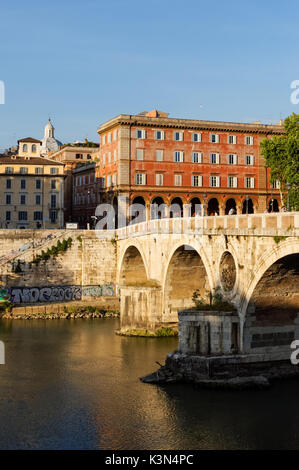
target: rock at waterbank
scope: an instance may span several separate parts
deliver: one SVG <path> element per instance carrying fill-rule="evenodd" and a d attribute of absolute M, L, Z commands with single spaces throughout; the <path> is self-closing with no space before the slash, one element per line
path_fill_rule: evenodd
<path fill-rule="evenodd" d="M 119 312 L 112 311 L 90 312 L 79 311 L 77 312 L 67 312 L 51 313 L 39 312 L 19 314 L 8 312 L 2 314 L 1 319 L 20 320 L 47 320 L 70 319 L 89 319 L 108 318 L 112 318 L 119 317 Z"/>
<path fill-rule="evenodd" d="M 223 379 L 212 378 L 210 379 L 204 379 L 194 376 L 193 379 L 184 377 L 183 374 L 175 373 L 163 365 L 159 370 L 140 379 L 143 383 L 152 384 L 163 384 L 180 383 L 185 382 L 194 384 L 195 388 L 225 389 L 237 390 L 254 389 L 266 389 L 270 387 L 270 382 L 266 377 L 261 375 L 257 376 L 241 377 L 238 376 L 233 378 Z"/>

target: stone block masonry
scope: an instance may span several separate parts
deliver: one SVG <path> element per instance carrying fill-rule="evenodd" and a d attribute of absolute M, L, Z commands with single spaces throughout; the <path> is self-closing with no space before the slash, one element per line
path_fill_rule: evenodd
<path fill-rule="evenodd" d="M 116 293 L 115 285 L 116 281 L 116 275 L 117 257 L 115 244 L 108 238 L 99 240 L 94 231 L 62 230 L 57 231 L 45 230 L 1 230 L 0 235 L 0 274 L 2 286 L 2 297 L 10 297 L 11 301 L 16 304 L 25 303 L 73 301 L 83 299 L 93 299 L 101 297 L 114 297 Z M 61 252 L 56 256 L 51 255 L 49 259 L 41 259 L 37 264 L 33 263 L 34 257 L 41 254 L 59 242 L 71 238 L 71 246 L 65 251 Z"/>

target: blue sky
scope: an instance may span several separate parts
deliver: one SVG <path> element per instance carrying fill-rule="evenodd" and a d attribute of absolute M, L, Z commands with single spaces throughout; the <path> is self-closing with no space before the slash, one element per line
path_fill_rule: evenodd
<path fill-rule="evenodd" d="M 299 78 L 299 1 L 252 0 L 248 2 L 235 1 L 153 0 L 142 1 L 126 0 L 53 0 L 49 2 L 12 0 L 0 3 L 0 78 L 6 85 L 6 103 L 0 106 L 0 149 L 14 144 L 18 138 L 30 136 L 41 139 L 49 114 L 54 122 L 57 138 L 64 142 L 86 138 L 97 140 L 96 130 L 99 124 L 121 113 L 132 114 L 156 108 L 167 112 L 173 117 L 248 122 L 256 120 L 275 122 L 293 112 L 299 113 L 299 105 L 290 104 L 290 83 Z"/>

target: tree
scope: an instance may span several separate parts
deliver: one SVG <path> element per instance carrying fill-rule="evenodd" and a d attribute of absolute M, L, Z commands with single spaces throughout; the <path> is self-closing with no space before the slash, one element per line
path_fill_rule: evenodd
<path fill-rule="evenodd" d="M 275 136 L 271 139 L 263 139 L 260 144 L 262 154 L 265 158 L 266 162 L 266 168 L 271 168 L 271 182 L 278 180 L 280 183 L 281 199 L 286 207 L 287 203 L 287 184 L 289 184 L 289 198 L 290 208 L 293 210 L 299 210 L 299 114 L 292 113 L 292 115 L 286 118 L 284 122 L 285 134 L 279 137 Z"/>

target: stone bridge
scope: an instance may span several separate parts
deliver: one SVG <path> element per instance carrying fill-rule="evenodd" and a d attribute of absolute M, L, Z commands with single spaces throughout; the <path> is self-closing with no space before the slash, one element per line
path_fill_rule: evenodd
<path fill-rule="evenodd" d="M 123 330 L 142 328 L 154 330 L 161 326 L 173 325 L 177 323 L 179 310 L 194 306 L 192 299 L 193 291 L 198 290 L 203 299 L 207 299 L 210 293 L 217 291 L 237 308 L 238 328 L 238 350 L 243 351 L 255 347 L 270 349 L 275 344 L 289 345 L 291 338 L 296 337 L 297 317 L 299 306 L 298 268 L 299 264 L 299 212 L 272 214 L 262 214 L 164 219 L 152 220 L 118 229 L 115 233 L 115 241 L 117 245 L 117 260 L 116 283 L 120 287 L 121 307 L 121 326 Z"/>

